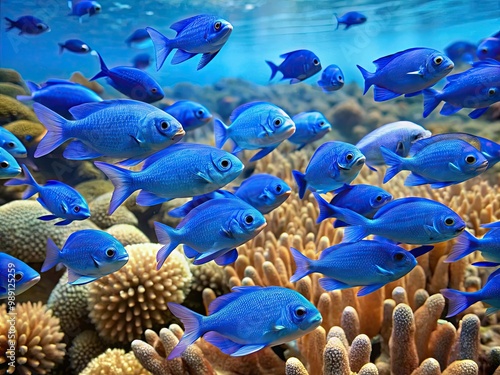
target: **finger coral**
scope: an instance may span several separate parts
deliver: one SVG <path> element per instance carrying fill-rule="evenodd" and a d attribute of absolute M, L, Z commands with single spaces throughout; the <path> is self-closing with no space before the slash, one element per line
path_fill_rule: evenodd
<path fill-rule="evenodd" d="M 116 375 L 150 375 L 151 373 L 142 367 L 132 352 L 126 353 L 121 349 L 109 349 L 92 360 L 80 374 L 81 375 L 111 374 Z"/>

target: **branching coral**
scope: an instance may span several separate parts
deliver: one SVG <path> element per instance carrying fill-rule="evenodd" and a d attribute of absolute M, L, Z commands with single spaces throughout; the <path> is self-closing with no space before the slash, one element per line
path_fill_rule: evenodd
<path fill-rule="evenodd" d="M 109 349 L 100 355 L 92 360 L 80 374 L 81 375 L 111 374 L 116 375 L 150 375 L 151 373 L 143 368 L 132 352 L 126 353 L 121 349 Z"/>

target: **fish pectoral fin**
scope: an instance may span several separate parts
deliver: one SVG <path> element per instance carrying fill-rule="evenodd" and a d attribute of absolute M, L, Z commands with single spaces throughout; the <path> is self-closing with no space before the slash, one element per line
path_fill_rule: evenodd
<path fill-rule="evenodd" d="M 171 64 L 174 65 L 181 63 L 190 59 L 197 55 L 197 53 L 190 53 L 185 51 L 181 49 L 178 49 L 174 55 L 173 59 L 171 60 Z"/>
<path fill-rule="evenodd" d="M 413 172 L 408 175 L 408 176 L 405 181 L 404 185 L 407 186 L 417 186 L 427 184 L 431 182 L 432 181 L 430 181 L 424 177 Z"/>
<path fill-rule="evenodd" d="M 214 53 L 206 53 L 202 55 L 202 57 L 199 62 L 197 68 L 197 70 L 201 70 L 204 67 L 218 54 L 220 50 L 219 50 Z"/>
<path fill-rule="evenodd" d="M 208 183 L 214 183 L 213 179 L 207 174 L 206 173 L 202 171 L 199 171 L 195 173 L 196 175 L 204 180 Z"/>
<path fill-rule="evenodd" d="M 374 284 L 366 286 L 360 289 L 357 294 L 358 297 L 364 296 L 373 292 L 379 289 L 385 285 L 385 283 L 380 283 L 378 284 Z"/>
<path fill-rule="evenodd" d="M 441 115 L 445 115 L 446 116 L 454 114 L 462 109 L 462 107 L 454 106 L 449 103 L 445 103 L 440 112 Z"/>
<path fill-rule="evenodd" d="M 393 272 L 383 268 L 377 265 L 375 267 L 378 273 L 384 276 L 393 276 L 394 274 Z"/>
<path fill-rule="evenodd" d="M 36 219 L 38 219 L 44 221 L 48 221 L 53 220 L 58 218 L 58 216 L 54 215 L 43 215 L 45 216 L 41 216 Z"/>
<path fill-rule="evenodd" d="M 224 266 L 235 262 L 238 257 L 238 253 L 236 249 L 233 249 L 224 254 L 222 255 L 221 255 L 214 259 L 215 263 L 219 265 L 220 266 Z"/>
<path fill-rule="evenodd" d="M 262 349 L 267 345 L 263 344 L 255 344 L 253 345 L 245 345 L 243 346 L 239 349 L 231 354 L 231 356 L 244 356 L 258 351 Z"/>
<path fill-rule="evenodd" d="M 434 226 L 428 225 L 424 225 L 423 228 L 426 233 L 429 237 L 429 238 L 434 239 L 438 233 L 438 232 Z"/>
<path fill-rule="evenodd" d="M 273 151 L 277 146 L 270 146 L 272 147 L 268 147 L 264 148 L 252 157 L 249 161 L 251 162 L 259 160 L 267 155 Z"/>
<path fill-rule="evenodd" d="M 230 228 L 227 229 L 223 227 L 221 227 L 219 231 L 220 234 L 225 237 L 229 238 L 234 239 L 234 236 L 231 231 Z"/>
<path fill-rule="evenodd" d="M 318 280 L 321 287 L 327 291 L 331 291 L 335 290 L 340 289 L 340 290 L 352 287 L 352 286 L 345 283 L 329 277 L 325 277 Z"/>
<path fill-rule="evenodd" d="M 236 343 L 229 339 L 214 331 L 211 331 L 206 333 L 203 337 L 204 340 L 215 346 L 220 349 L 224 353 L 230 355 L 240 349 L 243 345 Z"/>
<path fill-rule="evenodd" d="M 397 93 L 385 88 L 375 85 L 374 88 L 374 100 L 378 102 L 390 100 L 397 97 L 401 95 L 400 93 Z"/>
<path fill-rule="evenodd" d="M 194 258 L 199 256 L 200 254 L 199 252 L 189 246 L 184 244 L 183 246 L 184 252 L 186 256 L 186 257 L 190 258 Z"/>
<path fill-rule="evenodd" d="M 142 190 L 141 190 L 136 199 L 137 204 L 143 206 L 151 206 L 159 204 L 161 204 L 170 200 L 174 198 L 172 198 L 160 197 L 155 194 L 148 191 Z"/>
<path fill-rule="evenodd" d="M 272 198 L 272 195 L 267 188 L 265 188 L 262 193 L 258 196 L 258 199 L 263 200 L 267 200 Z"/>
<path fill-rule="evenodd" d="M 66 159 L 75 160 L 84 160 L 91 159 L 103 156 L 103 154 L 92 149 L 88 146 L 82 142 L 78 140 L 74 140 L 64 149 L 63 155 Z"/>
<path fill-rule="evenodd" d="M 92 259 L 94 264 L 96 268 L 100 268 L 101 264 L 93 255 L 91 255 L 91 259 Z"/>
<path fill-rule="evenodd" d="M 67 213 L 68 211 L 68 207 L 67 205 L 63 200 L 60 205 L 61 209 L 63 213 Z"/>
<path fill-rule="evenodd" d="M 421 73 L 419 69 L 418 71 L 414 71 L 406 73 L 409 75 L 421 75 Z"/>
<path fill-rule="evenodd" d="M 134 135 L 130 135 L 130 136 L 141 148 L 146 143 L 144 138 L 143 135 L 138 132 L 138 133 Z"/>
<path fill-rule="evenodd" d="M 71 224 L 74 221 L 70 219 L 66 219 L 61 221 L 60 221 L 54 224 L 54 225 L 59 226 L 63 226 Z"/>
<path fill-rule="evenodd" d="M 77 279 L 70 283 L 68 279 L 69 284 L 74 285 L 83 285 L 94 281 L 98 278 L 96 277 L 90 276 L 86 276 L 80 275 Z"/>
<path fill-rule="evenodd" d="M 79 274 L 72 270 L 73 269 L 68 268 L 68 283 L 72 283 L 74 282 L 81 277 L 83 276 Z"/>
<path fill-rule="evenodd" d="M 194 265 L 198 265 L 207 263 L 219 257 L 219 256 L 224 254 L 227 250 L 228 249 L 224 249 L 215 251 L 212 250 L 205 253 L 201 253 L 196 257 L 195 258 L 193 262 Z"/>
<path fill-rule="evenodd" d="M 485 113 L 488 109 L 490 107 L 485 107 L 487 108 L 482 108 L 476 109 L 471 112 L 470 112 L 468 116 L 472 119 L 475 119 L 479 117 Z"/>
<path fill-rule="evenodd" d="M 449 169 L 454 172 L 461 173 L 460 167 L 455 164 L 451 162 L 449 162 L 448 165 Z"/>

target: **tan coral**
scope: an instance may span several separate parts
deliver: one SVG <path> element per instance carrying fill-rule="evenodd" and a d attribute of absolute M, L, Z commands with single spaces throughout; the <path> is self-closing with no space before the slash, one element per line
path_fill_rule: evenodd
<path fill-rule="evenodd" d="M 393 320 L 392 335 L 389 343 L 391 364 L 391 372 L 396 375 L 410 375 L 413 370 L 417 368 L 419 361 L 414 337 L 415 335 L 415 323 L 413 317 L 413 313 L 410 307 L 404 304 L 398 304 L 393 311 Z"/>
<path fill-rule="evenodd" d="M 102 340 L 95 331 L 87 330 L 78 334 L 73 341 L 68 352 L 70 360 L 70 365 L 77 375 L 78 374 L 87 367 L 88 363 L 94 358 L 104 352 L 106 348 Z"/>
<path fill-rule="evenodd" d="M 113 192 L 114 188 L 113 184 L 109 180 L 98 179 L 94 180 L 90 180 L 77 184 L 74 188 L 85 198 L 88 203 L 100 196 L 106 193 Z"/>
<path fill-rule="evenodd" d="M 113 236 L 125 246 L 135 244 L 145 243 L 149 242 L 148 237 L 139 229 L 136 226 L 128 224 L 116 224 L 104 230 Z"/>
<path fill-rule="evenodd" d="M 89 203 L 89 207 L 91 214 L 90 220 L 102 229 L 105 229 L 117 224 L 121 224 L 138 225 L 138 219 L 124 206 L 119 206 L 112 215 L 108 215 L 109 203 L 111 199 L 112 193 L 106 193 L 100 196 L 99 196 Z"/>
<path fill-rule="evenodd" d="M 150 372 L 143 368 L 132 352 L 126 353 L 121 349 L 107 349 L 106 351 L 92 360 L 80 374 L 81 375 L 111 374 L 116 375 L 150 375 Z"/>
<path fill-rule="evenodd" d="M 26 120 L 35 122 L 39 122 L 37 118 L 33 111 L 23 104 L 15 99 L 9 96 L 0 94 L 0 125 L 7 124 L 19 120 Z"/>

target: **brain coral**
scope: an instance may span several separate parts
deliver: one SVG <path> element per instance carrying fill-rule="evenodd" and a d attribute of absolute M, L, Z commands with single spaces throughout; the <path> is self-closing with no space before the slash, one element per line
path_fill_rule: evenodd
<path fill-rule="evenodd" d="M 189 265 L 184 255 L 177 251 L 172 252 L 164 266 L 160 270 L 156 270 L 156 254 L 162 245 L 149 243 L 125 246 L 129 256 L 129 262 L 118 271 L 89 284 L 88 307 L 90 311 L 89 315 L 99 334 L 105 341 L 127 343 L 141 336 L 144 331 L 154 325 L 165 324 L 171 316 L 167 311 L 167 302 L 173 302 L 182 303 L 190 289 L 192 275 L 189 269 Z"/>
<path fill-rule="evenodd" d="M 69 350 L 70 363 L 71 367 L 75 372 L 76 374 L 80 374 L 82 370 L 86 367 L 91 360 L 106 350 L 106 348 L 102 340 L 95 331 L 87 330 L 75 337 Z"/>
<path fill-rule="evenodd" d="M 114 191 L 113 184 L 109 180 L 95 179 L 96 180 L 91 180 L 80 183 L 75 186 L 75 189 L 79 191 L 88 202 L 92 201 L 98 197 L 106 193 Z"/>
<path fill-rule="evenodd" d="M 80 374 L 81 375 L 113 374 L 114 375 L 150 375 L 151 373 L 143 368 L 132 352 L 126 353 L 121 349 L 109 349 L 100 355 L 92 360 Z"/>
<path fill-rule="evenodd" d="M 0 125 L 4 125 L 17 120 L 27 120 L 37 122 L 39 121 L 33 111 L 15 99 L 14 99 L 9 96 L 0 94 Z"/>
<path fill-rule="evenodd" d="M 128 224 L 116 224 L 106 229 L 105 231 L 113 236 L 118 240 L 125 246 L 133 244 L 147 243 L 149 240 L 147 236 L 140 230 L 136 227 L 132 225 Z"/>
<path fill-rule="evenodd" d="M 111 216 L 107 213 L 112 193 L 106 193 L 89 202 L 89 206 L 91 214 L 91 220 L 98 226 L 103 229 L 105 229 L 116 224 L 124 224 L 137 225 L 138 221 L 136 217 L 124 206 L 120 206 Z"/>

